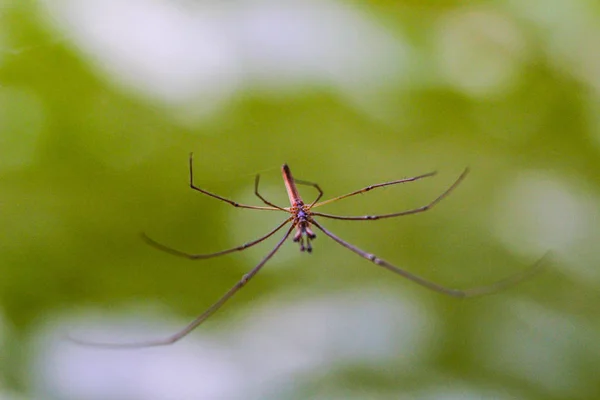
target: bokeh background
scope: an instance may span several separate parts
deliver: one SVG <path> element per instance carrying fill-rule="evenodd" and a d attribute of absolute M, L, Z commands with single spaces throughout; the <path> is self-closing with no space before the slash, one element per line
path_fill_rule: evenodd
<path fill-rule="evenodd" d="M 151 399 L 600 399 L 600 223 L 600 3 L 590 0 L 415 1 L 139 0 L 0 0 L 0 399 L 146 400 Z M 212 303 L 267 253 L 277 238 L 248 250 L 213 260 L 191 261 L 157 251 L 140 240 L 140 231 L 167 245 L 191 252 L 211 252 L 239 245 L 266 233 L 283 218 L 277 213 L 241 210 L 194 192 L 188 188 L 187 156 L 194 151 L 197 185 L 237 201 L 261 204 L 253 195 L 253 177 L 260 172 L 264 196 L 285 206 L 287 199 L 278 168 L 287 161 L 297 178 L 319 182 L 327 198 L 371 184 L 437 170 L 434 179 L 378 190 L 324 207 L 321 211 L 349 215 L 386 213 L 423 205 L 445 189 L 467 165 L 473 172 L 452 195 L 427 214 L 371 222 L 320 221 L 339 236 L 406 269 L 451 287 L 464 288 L 486 284 L 527 268 L 550 249 L 545 271 L 520 285 L 488 297 L 460 301 L 423 289 L 362 259 L 320 234 L 310 256 L 289 242 L 244 290 L 203 326 L 174 346 L 132 351 L 84 349 L 61 339 L 65 332 L 90 340 L 126 341 L 162 337 L 177 330 Z M 301 188 L 307 200 L 315 195 L 311 188 Z"/>

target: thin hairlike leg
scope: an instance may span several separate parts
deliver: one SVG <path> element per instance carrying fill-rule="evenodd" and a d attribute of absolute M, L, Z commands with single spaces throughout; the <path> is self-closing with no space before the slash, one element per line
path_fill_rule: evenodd
<path fill-rule="evenodd" d="M 433 291 L 456 298 L 465 298 L 482 296 L 494 293 L 506 288 L 514 285 L 530 277 L 539 271 L 543 264 L 542 262 L 546 255 L 539 259 L 533 266 L 526 270 L 486 286 L 477 287 L 464 290 L 454 289 L 446 287 L 425 279 L 417 275 L 395 266 L 384 260 L 379 258 L 356 247 L 338 237 L 313 220 L 312 223 L 319 229 L 339 244 L 364 258 L 417 284 Z"/>
<path fill-rule="evenodd" d="M 154 347 L 172 344 L 178 341 L 187 335 L 200 325 L 215 312 L 223 306 L 234 294 L 248 283 L 261 269 L 266 263 L 280 248 L 296 226 L 292 224 L 284 236 L 268 254 L 264 257 L 260 263 L 247 273 L 230 289 L 217 301 L 184 328 L 178 332 L 168 337 L 162 339 L 127 343 L 111 343 L 87 341 L 70 337 L 68 339 L 78 344 L 93 347 L 120 349 Z"/>
<path fill-rule="evenodd" d="M 248 242 L 240 246 L 226 250 L 208 254 L 193 254 L 184 252 L 170 247 L 155 241 L 149 237 L 144 233 L 142 233 L 142 238 L 150 245 L 160 250 L 170 254 L 183 257 L 194 260 L 211 258 L 227 254 L 238 251 L 241 251 L 260 243 L 270 237 L 282 228 L 286 224 L 291 221 L 291 217 L 284 221 L 273 230 L 258 239 Z"/>
<path fill-rule="evenodd" d="M 315 206 L 315 205 L 318 201 L 323 195 L 323 191 L 321 189 L 318 184 L 312 182 L 301 180 L 295 180 L 296 183 L 308 186 L 311 186 L 315 188 L 318 192 L 319 193 L 316 199 L 310 204 L 308 208 L 310 209 Z"/>
<path fill-rule="evenodd" d="M 426 205 L 413 209 L 389 214 L 357 216 L 341 216 L 317 212 L 312 212 L 313 215 L 332 219 L 345 220 L 373 220 L 396 217 L 419 213 L 427 211 L 432 208 L 451 193 L 462 181 L 465 178 L 469 171 L 467 167 L 463 172 L 451 186 L 435 199 Z"/>
<path fill-rule="evenodd" d="M 196 186 L 195 187 L 193 176 L 193 153 L 190 153 L 189 162 L 189 175 L 190 177 L 189 184 L 191 188 L 204 194 L 214 198 L 225 202 L 235 207 L 250 209 L 261 210 L 281 210 L 280 208 L 274 207 L 268 207 L 256 206 L 241 204 L 231 200 L 207 191 Z"/>
<path fill-rule="evenodd" d="M 291 212 L 287 210 L 272 203 L 267 200 L 260 194 L 258 190 L 260 178 L 260 175 L 257 174 L 255 178 L 255 195 L 262 201 L 266 204 L 279 210 L 286 212 Z"/>
<path fill-rule="evenodd" d="M 416 181 L 425 178 L 433 176 L 438 172 L 433 172 L 414 177 L 406 178 L 394 181 L 377 184 L 369 186 L 353 192 L 330 199 L 314 205 L 314 207 L 319 207 L 326 204 L 330 203 L 349 197 L 367 192 L 376 188 L 389 186 L 399 184 Z"/>

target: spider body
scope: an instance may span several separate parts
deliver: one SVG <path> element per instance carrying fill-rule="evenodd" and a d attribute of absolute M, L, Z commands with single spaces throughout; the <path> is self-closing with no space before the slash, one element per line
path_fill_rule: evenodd
<path fill-rule="evenodd" d="M 308 253 L 312 252 L 311 240 L 317 237 L 316 235 L 312 230 L 310 226 L 312 221 L 310 209 L 313 205 L 308 205 L 304 203 L 300 195 L 288 165 L 284 164 L 282 167 L 282 173 L 291 206 L 287 209 L 293 216 L 293 224 L 296 228 L 296 233 L 293 238 L 293 242 L 299 242 L 301 252 L 307 251 Z"/>

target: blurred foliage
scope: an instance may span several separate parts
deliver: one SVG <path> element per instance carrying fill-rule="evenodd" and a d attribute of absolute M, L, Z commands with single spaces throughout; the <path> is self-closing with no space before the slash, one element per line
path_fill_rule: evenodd
<path fill-rule="evenodd" d="M 227 257 L 195 263 L 158 252 L 140 241 L 140 231 L 183 250 L 205 252 L 231 247 L 268 231 L 280 217 L 233 208 L 188 189 L 187 153 L 195 152 L 196 182 L 204 188 L 235 200 L 259 204 L 252 196 L 253 175 L 261 173 L 265 196 L 284 205 L 286 198 L 278 167 L 287 161 L 298 178 L 318 182 L 329 197 L 371 184 L 438 169 L 438 177 L 399 188 L 390 188 L 328 206 L 326 212 L 354 215 L 390 212 L 421 205 L 440 192 L 468 165 L 473 173 L 455 193 L 429 214 L 371 223 L 328 221 L 326 225 L 345 239 L 428 278 L 455 287 L 477 286 L 525 268 L 548 249 L 555 251 L 546 273 L 488 300 L 455 301 L 416 287 L 374 267 L 319 235 L 312 255 L 299 254 L 292 244 L 226 307 L 251 313 L 255 299 L 289 291 L 308 297 L 337 290 L 361 291 L 363 284 L 407 293 L 435 309 L 438 344 L 426 362 L 433 371 L 442 371 L 469 386 L 491 388 L 532 399 L 599 398 L 600 347 L 580 338 L 600 335 L 598 252 L 598 192 L 600 188 L 600 65 L 597 52 L 589 54 L 588 35 L 600 40 L 600 6 L 581 0 L 569 4 L 532 2 L 520 7 L 516 2 L 382 1 L 356 6 L 369 17 L 404 37 L 413 51 L 404 84 L 391 87 L 369 107 L 369 97 L 353 104 L 331 88 L 315 85 L 278 95 L 253 87 L 240 90 L 221 109 L 198 121 L 186 122 L 174 107 L 144 96 L 116 82 L 44 17 L 43 7 L 34 2 L 0 2 L 0 278 L 0 311 L 3 315 L 0 387 L 28 394 L 31 338 L 42 325 L 71 312 L 92 309 L 109 311 L 144 302 L 163 304 L 171 312 L 192 317 L 222 294 L 269 249 L 269 244 Z M 551 315 L 560 315 L 575 327 L 567 354 L 548 349 L 550 365 L 566 361 L 577 385 L 555 392 L 526 374 L 517 377 L 509 366 L 504 373 L 481 362 L 479 351 L 502 354 L 502 349 L 486 349 L 486 325 L 505 332 L 526 322 L 510 316 L 510 304 L 537 304 Z M 438 377 L 348 364 L 327 376 L 328 387 L 342 386 L 351 392 L 369 386 L 388 392 L 403 389 L 419 394 L 424 388 L 451 385 Z M 298 387 L 297 398 L 311 397 L 322 383 L 317 380 Z M 469 77 L 497 82 L 492 90 L 470 85 Z M 214 316 L 213 327 L 229 317 L 227 311 Z M 556 188 L 564 197 L 544 197 Z M 471 66 L 461 62 L 460 57 L 477 61 Z M 493 75 L 481 78 L 478 66 Z M 314 193 L 303 187 L 307 199 Z"/>

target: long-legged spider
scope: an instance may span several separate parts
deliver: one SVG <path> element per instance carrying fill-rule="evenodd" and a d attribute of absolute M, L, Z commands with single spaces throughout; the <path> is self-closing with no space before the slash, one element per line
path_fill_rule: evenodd
<path fill-rule="evenodd" d="M 171 254 L 194 260 L 206 259 L 244 250 L 264 241 L 290 223 L 286 232 L 271 251 L 252 269 L 248 272 L 216 302 L 181 330 L 170 336 L 161 339 L 128 343 L 102 343 L 70 338 L 74 342 L 88 346 L 118 348 L 137 348 L 167 345 L 175 343 L 190 333 L 224 305 L 234 294 L 248 283 L 277 252 L 295 229 L 293 241 L 298 243 L 302 252 L 312 252 L 312 241 L 317 237 L 311 227 L 315 227 L 339 244 L 366 259 L 419 285 L 436 292 L 456 298 L 464 298 L 481 296 L 493 293 L 516 284 L 534 274 L 540 267 L 543 257 L 530 268 L 486 286 L 481 286 L 463 290 L 448 288 L 400 268 L 372 254 L 360 249 L 338 237 L 316 221 L 315 217 L 352 221 L 363 221 L 397 217 L 428 211 L 451 193 L 464 179 L 469 172 L 468 168 L 443 192 L 432 201 L 420 207 L 389 214 L 354 216 L 340 216 L 312 211 L 314 208 L 378 188 L 415 181 L 435 175 L 435 172 L 368 186 L 359 190 L 320 202 L 323 192 L 317 183 L 294 179 L 287 164 L 282 165 L 282 173 L 291 207 L 280 207 L 265 199 L 258 191 L 260 176 L 255 177 L 255 195 L 267 206 L 257 206 L 241 204 L 198 187 L 194 184 L 193 171 L 193 154 L 189 156 L 189 183 L 191 188 L 201 193 L 240 208 L 259 210 L 282 211 L 290 215 L 275 228 L 263 236 L 237 247 L 209 254 L 190 254 L 167 246 L 157 242 L 143 234 L 144 240 L 153 247 Z M 309 205 L 303 201 L 298 191 L 296 184 L 312 186 L 319 192 L 317 196 Z"/>

